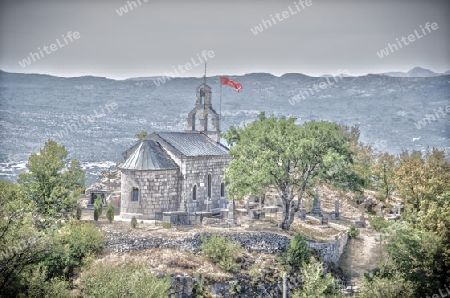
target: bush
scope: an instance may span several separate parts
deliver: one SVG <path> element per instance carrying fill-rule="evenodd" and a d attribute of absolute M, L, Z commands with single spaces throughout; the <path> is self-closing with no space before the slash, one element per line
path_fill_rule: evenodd
<path fill-rule="evenodd" d="M 109 204 L 106 210 L 106 216 L 110 223 L 114 220 L 114 212 L 115 214 L 114 206 L 111 204 Z"/>
<path fill-rule="evenodd" d="M 228 272 L 236 272 L 240 270 L 240 266 L 237 262 L 237 257 L 241 254 L 242 250 L 239 244 L 235 243 L 226 237 L 215 234 L 213 234 L 209 237 L 202 237 L 202 243 L 200 247 L 201 250 L 209 260 L 213 262 L 220 268 Z"/>
<path fill-rule="evenodd" d="M 70 290 L 70 283 L 60 278 L 56 278 L 56 277 L 48 279 L 46 267 L 42 268 L 41 266 L 36 266 L 31 270 L 27 270 L 22 273 L 21 280 L 23 284 L 21 287 L 21 292 L 16 297 L 22 298 L 29 297 L 53 297 L 58 298 L 75 297 Z"/>
<path fill-rule="evenodd" d="M 126 297 L 139 298 L 144 297 L 153 298 L 168 297 L 171 284 L 169 275 L 163 278 L 159 278 L 156 274 L 152 273 L 142 265 L 126 264 L 128 265 L 117 267 L 98 263 L 89 267 L 81 274 L 81 285 L 82 297 Z"/>
<path fill-rule="evenodd" d="M 311 261 L 303 266 L 300 270 L 302 281 L 302 288 L 294 292 L 293 298 L 325 297 L 343 297 L 339 290 L 339 288 L 335 278 L 328 272 L 324 277 L 323 272 L 323 264 L 311 257 Z"/>
<path fill-rule="evenodd" d="M 138 223 L 136 218 L 134 217 L 133 216 L 130 223 L 131 223 L 132 228 L 136 228 Z"/>
<path fill-rule="evenodd" d="M 300 268 L 305 264 L 309 263 L 311 255 L 311 251 L 308 243 L 304 237 L 300 233 L 296 233 L 287 246 L 286 251 L 280 255 L 279 261 L 281 266 L 284 270 L 289 271 L 292 269 L 296 269 Z"/>
<path fill-rule="evenodd" d="M 369 221 L 370 225 L 375 231 L 382 232 L 387 228 L 390 226 L 390 222 L 387 220 L 382 219 L 381 217 L 377 215 L 378 216 L 369 216 Z"/>
<path fill-rule="evenodd" d="M 348 232 L 349 237 L 354 238 L 359 235 L 359 230 L 355 225 L 351 225 Z"/>
<path fill-rule="evenodd" d="M 79 220 L 81 219 L 82 215 L 82 208 L 81 204 L 78 203 L 76 207 L 76 219 Z"/>
<path fill-rule="evenodd" d="M 60 230 L 54 233 L 48 240 L 50 249 L 40 255 L 41 264 L 48 268 L 49 277 L 59 276 L 72 277 L 75 268 L 79 267 L 83 264 L 83 260 L 86 256 L 93 255 L 100 253 L 104 247 L 104 238 L 102 233 L 97 230 L 93 224 L 84 223 L 77 221 L 71 221 L 63 226 Z"/>
<path fill-rule="evenodd" d="M 99 212 L 98 209 L 94 208 L 94 220 L 97 221 L 98 221 L 99 216 Z"/>

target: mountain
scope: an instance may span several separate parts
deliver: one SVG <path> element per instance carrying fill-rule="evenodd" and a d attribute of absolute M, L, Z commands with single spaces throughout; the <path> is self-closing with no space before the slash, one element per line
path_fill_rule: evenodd
<path fill-rule="evenodd" d="M 151 132 L 155 130 L 185 130 L 187 113 L 194 107 L 197 87 L 202 83 L 203 78 L 174 78 L 157 86 L 152 79 L 136 80 L 117 80 L 88 76 L 73 78 L 64 78 L 35 74 L 20 74 L 0 72 L 0 179 L 15 179 L 18 173 L 24 170 L 26 161 L 32 152 L 37 152 L 50 137 L 65 146 L 72 158 L 79 159 L 86 171 L 89 183 L 97 179 L 97 171 L 123 160 L 121 153 L 135 143 L 137 133 L 144 131 Z M 427 147 L 450 149 L 449 138 L 449 116 L 424 121 L 426 115 L 439 115 L 438 109 L 450 106 L 450 75 L 429 77 L 392 77 L 387 75 L 373 74 L 356 77 L 315 77 L 292 73 L 278 77 L 267 73 L 253 73 L 240 76 L 229 75 L 229 78 L 244 85 L 240 94 L 226 86 L 220 87 L 219 76 L 208 77 L 207 82 L 212 88 L 214 109 L 222 114 L 222 131 L 226 131 L 231 125 L 242 126 L 254 120 L 261 110 L 268 115 L 295 117 L 297 122 L 326 120 L 360 126 L 361 140 L 370 143 L 379 151 L 388 151 L 395 154 L 405 149 L 422 150 Z M 222 107 L 218 104 L 222 88 Z"/>
<path fill-rule="evenodd" d="M 449 73 L 447 72 L 442 74 L 433 72 L 433 71 L 419 67 L 415 67 L 407 72 L 392 72 L 382 73 L 385 75 L 393 77 L 432 77 L 436 76 L 445 75 Z"/>

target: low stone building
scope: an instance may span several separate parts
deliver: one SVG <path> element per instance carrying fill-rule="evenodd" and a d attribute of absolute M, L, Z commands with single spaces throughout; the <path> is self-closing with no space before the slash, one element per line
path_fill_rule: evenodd
<path fill-rule="evenodd" d="M 186 212 L 209 211 L 216 212 L 227 206 L 227 197 L 223 177 L 225 168 L 229 165 L 231 158 L 228 154 L 228 149 L 220 143 L 220 118 L 212 106 L 212 95 L 211 88 L 205 82 L 197 88 L 195 106 L 187 116 L 187 130 L 183 132 L 154 132 L 131 148 L 123 154 L 125 161 L 119 168 L 121 172 L 121 216 L 125 218 L 135 217 L 139 219 L 156 219 L 164 212 L 182 211 Z"/>

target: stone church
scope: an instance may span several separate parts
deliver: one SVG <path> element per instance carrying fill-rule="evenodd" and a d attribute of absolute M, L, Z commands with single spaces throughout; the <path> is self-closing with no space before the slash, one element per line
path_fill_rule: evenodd
<path fill-rule="evenodd" d="M 122 218 L 157 219 L 163 212 L 174 211 L 194 212 L 203 211 L 217 212 L 227 206 L 227 196 L 223 179 L 224 171 L 231 160 L 226 147 L 220 144 L 220 117 L 212 106 L 212 95 L 211 88 L 204 82 L 197 88 L 195 106 L 188 114 L 186 131 L 178 132 L 156 131 L 123 153 L 125 161 L 119 168 L 121 172 L 121 204 L 120 209 Z"/>

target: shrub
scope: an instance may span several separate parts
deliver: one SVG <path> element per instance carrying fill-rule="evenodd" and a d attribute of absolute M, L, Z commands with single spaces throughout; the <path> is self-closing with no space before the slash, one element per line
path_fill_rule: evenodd
<path fill-rule="evenodd" d="M 193 292 L 195 298 L 211 298 L 213 297 L 210 291 L 210 288 L 204 280 L 203 278 L 197 277 L 194 283 Z"/>
<path fill-rule="evenodd" d="M 311 257 L 311 253 L 309 245 L 305 238 L 299 233 L 296 233 L 289 243 L 286 248 L 286 252 L 280 254 L 279 262 L 281 266 L 284 270 L 289 271 L 292 269 L 296 269 L 300 268 L 305 264 L 309 263 L 310 257 Z"/>
<path fill-rule="evenodd" d="M 390 226 L 390 222 L 387 220 L 382 219 L 381 217 L 377 215 L 378 216 L 369 216 L 369 220 L 368 218 L 371 227 L 376 231 L 381 232 L 383 231 Z"/>
<path fill-rule="evenodd" d="M 82 215 L 82 208 L 81 204 L 78 203 L 76 207 L 76 219 L 79 220 L 81 219 Z"/>
<path fill-rule="evenodd" d="M 46 268 L 41 266 L 34 266 L 31 270 L 27 270 L 22 273 L 21 283 L 23 283 L 21 287 L 21 292 L 16 297 L 22 298 L 29 297 L 53 297 L 58 298 L 75 297 L 70 290 L 70 283 L 60 278 L 48 278 Z"/>
<path fill-rule="evenodd" d="M 99 212 L 98 209 L 94 208 L 94 220 L 97 221 L 98 221 L 99 216 Z"/>
<path fill-rule="evenodd" d="M 132 228 L 136 228 L 138 223 L 136 218 L 134 217 L 133 216 L 130 223 L 131 223 Z"/>
<path fill-rule="evenodd" d="M 240 265 L 237 262 L 237 258 L 242 251 L 239 244 L 235 243 L 226 237 L 215 234 L 213 234 L 209 237 L 202 237 L 202 243 L 200 247 L 201 250 L 209 260 L 213 262 L 220 268 L 228 272 L 236 272 L 240 269 Z"/>
<path fill-rule="evenodd" d="M 351 225 L 348 232 L 349 237 L 354 238 L 359 235 L 359 230 L 355 225 Z"/>
<path fill-rule="evenodd" d="M 106 210 L 106 216 L 110 223 L 114 220 L 114 212 L 115 214 L 114 206 L 111 204 L 109 204 Z"/>
<path fill-rule="evenodd" d="M 302 281 L 302 288 L 294 292 L 293 298 L 326 297 L 343 297 L 339 290 L 336 280 L 329 272 L 324 277 L 323 272 L 323 266 L 321 262 L 317 261 L 313 258 L 311 258 L 311 261 L 303 266 L 300 270 Z"/>
<path fill-rule="evenodd" d="M 162 227 L 166 229 L 171 228 L 171 224 L 166 222 L 163 222 L 162 225 Z"/>
<path fill-rule="evenodd" d="M 42 264 L 47 266 L 50 277 L 57 276 L 62 276 L 71 277 L 76 267 L 80 267 L 83 263 L 83 260 L 86 256 L 93 255 L 100 253 L 104 247 L 104 238 L 102 233 L 96 229 L 94 225 L 77 221 L 72 221 L 66 224 L 49 239 L 51 249 L 50 249 L 41 255 Z"/>
<path fill-rule="evenodd" d="M 119 267 L 97 263 L 89 267 L 82 273 L 81 280 L 81 285 L 82 297 L 128 297 L 137 298 L 144 297 L 153 298 L 168 297 L 169 293 L 169 289 L 171 285 L 169 276 L 160 279 L 156 274 L 152 273 L 142 265 L 129 264 Z"/>

